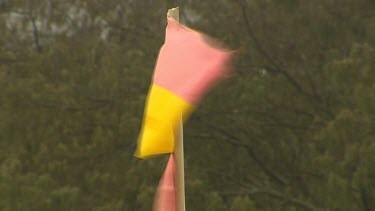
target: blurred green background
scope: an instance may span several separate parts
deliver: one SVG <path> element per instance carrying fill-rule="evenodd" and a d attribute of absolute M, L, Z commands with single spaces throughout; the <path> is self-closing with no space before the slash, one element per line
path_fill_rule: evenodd
<path fill-rule="evenodd" d="M 181 21 L 188 26 L 218 38 L 240 52 L 235 63 L 235 73 L 211 91 L 185 126 L 186 208 L 191 211 L 314 210 L 375 210 L 375 2 L 371 0 L 208 0 L 202 1 L 180 0 Z M 135 159 L 133 155 L 143 113 L 144 105 L 158 52 L 164 38 L 167 8 L 174 2 L 143 0 L 26 0 L 20 1 L 0 0 L 0 211 L 151 211 L 154 193 L 167 161 L 167 155 L 148 160 Z"/>

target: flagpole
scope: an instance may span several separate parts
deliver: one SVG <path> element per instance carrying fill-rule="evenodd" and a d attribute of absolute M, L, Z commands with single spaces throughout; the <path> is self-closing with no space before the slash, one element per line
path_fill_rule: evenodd
<path fill-rule="evenodd" d="M 183 139 L 183 123 L 182 118 L 181 118 L 179 130 L 177 134 L 176 144 L 175 149 L 176 169 L 177 183 L 177 195 L 176 199 L 177 203 L 177 211 L 185 211 L 185 191 L 184 170 L 184 160 Z"/>
<path fill-rule="evenodd" d="M 175 152 L 176 165 L 177 187 L 177 195 L 176 199 L 177 205 L 177 211 L 185 211 L 185 191 L 184 170 L 184 160 L 183 139 L 183 123 L 182 116 L 181 118 L 178 131 L 176 135 Z M 173 18 L 177 21 L 179 21 L 179 8 L 177 7 L 168 10 L 167 16 L 169 16 Z"/>

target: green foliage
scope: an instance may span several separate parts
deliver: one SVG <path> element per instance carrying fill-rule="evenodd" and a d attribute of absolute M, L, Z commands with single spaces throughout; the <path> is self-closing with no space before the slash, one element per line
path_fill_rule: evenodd
<path fill-rule="evenodd" d="M 210 1 L 183 1 L 181 20 L 193 28 L 199 29 L 224 41 L 234 49 L 240 49 L 235 65 L 235 73 L 217 87 L 206 97 L 185 127 L 186 185 L 186 204 L 187 210 L 367 210 L 375 210 L 375 123 L 375 13 L 375 5 L 372 1 L 336 0 L 320 0 L 312 1 L 290 0 Z M 139 160 L 133 157 L 138 132 L 140 128 L 145 101 L 158 51 L 163 42 L 167 1 L 88 1 L 84 0 L 54 1 L 0 1 L 0 24 L 2 28 L 0 42 L 0 210 L 9 211 L 90 211 L 151 210 L 156 188 L 167 160 L 166 155 L 148 160 Z"/>
<path fill-rule="evenodd" d="M 222 211 L 227 210 L 224 202 L 222 198 L 219 194 L 215 192 L 211 192 L 213 193 L 208 194 L 206 198 L 206 204 L 207 202 L 206 209 L 208 211 Z"/>
<path fill-rule="evenodd" d="M 229 210 L 232 211 L 250 211 L 257 210 L 254 205 L 254 204 L 249 198 L 245 196 L 246 197 L 237 196 L 233 201 Z"/>

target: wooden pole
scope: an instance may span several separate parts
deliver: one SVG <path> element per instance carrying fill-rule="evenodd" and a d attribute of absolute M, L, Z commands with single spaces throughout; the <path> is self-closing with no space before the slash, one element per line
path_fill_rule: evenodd
<path fill-rule="evenodd" d="M 177 184 L 177 211 L 185 211 L 185 190 L 184 169 L 184 159 L 183 138 L 183 122 L 181 117 L 180 127 L 179 130 L 177 134 L 175 149 L 176 168 Z"/>
<path fill-rule="evenodd" d="M 168 16 L 172 17 L 176 20 L 179 21 L 179 7 L 174 8 L 170 9 L 169 8 L 167 15 Z"/>
<path fill-rule="evenodd" d="M 183 121 L 181 116 L 181 118 L 180 125 L 175 138 L 176 141 L 175 146 L 175 157 L 176 161 L 177 191 L 177 195 L 176 199 L 177 205 L 177 211 L 185 211 L 185 192 L 184 171 L 184 160 L 183 139 Z M 179 8 L 177 7 L 178 8 L 173 8 L 168 10 L 167 16 L 169 16 L 173 18 L 178 21 L 179 21 Z"/>

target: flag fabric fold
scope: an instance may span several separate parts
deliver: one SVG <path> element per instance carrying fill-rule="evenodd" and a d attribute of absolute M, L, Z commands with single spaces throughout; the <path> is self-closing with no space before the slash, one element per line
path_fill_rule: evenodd
<path fill-rule="evenodd" d="M 176 198 L 177 194 L 177 189 L 175 180 L 176 176 L 176 166 L 175 159 L 173 154 L 171 154 L 169 159 L 165 170 L 158 187 L 154 204 L 154 208 L 153 211 L 177 211 L 177 202 Z"/>
<path fill-rule="evenodd" d="M 177 127 L 180 123 L 181 119 L 186 120 L 189 116 L 205 93 L 229 72 L 229 62 L 233 51 L 229 51 L 212 45 L 213 39 L 203 34 L 183 26 L 172 18 L 168 17 L 165 42 L 160 51 L 155 68 L 153 79 L 146 104 L 142 129 L 138 140 L 138 144 L 135 156 L 142 158 L 154 155 L 173 152 Z"/>

